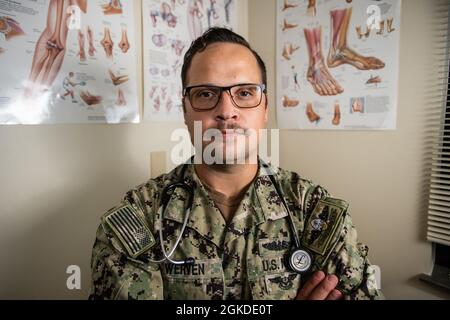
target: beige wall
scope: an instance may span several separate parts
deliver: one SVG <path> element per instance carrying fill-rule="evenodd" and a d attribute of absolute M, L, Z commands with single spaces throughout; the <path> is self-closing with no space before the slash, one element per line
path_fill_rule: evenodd
<path fill-rule="evenodd" d="M 419 281 L 416 276 L 423 272 L 429 272 L 431 267 L 431 245 L 424 240 L 425 223 L 426 185 L 425 161 L 427 154 L 425 143 L 425 132 L 427 109 L 425 102 L 423 71 L 430 59 L 427 41 L 429 37 L 424 28 L 427 9 L 433 6 L 433 1 L 403 0 L 402 15 L 398 117 L 397 130 L 384 132 L 368 131 L 340 132 L 283 130 L 280 134 L 280 160 L 281 166 L 299 173 L 326 187 L 334 195 L 350 201 L 350 211 L 362 241 L 369 245 L 371 260 L 381 267 L 382 288 L 387 298 L 398 299 L 425 299 L 450 298 L 450 294 L 435 289 Z M 276 0 L 249 0 L 249 36 L 253 45 L 267 63 L 272 106 L 274 105 L 275 71 L 275 38 Z M 276 125 L 274 108 L 271 109 L 272 125 Z"/>
<path fill-rule="evenodd" d="M 90 274 L 89 267 L 90 253 L 100 215 L 120 200 L 126 190 L 148 178 L 150 151 L 170 149 L 170 131 L 180 126 L 165 124 L 140 124 L 136 125 L 61 125 L 39 126 L 0 126 L 0 204 L 0 298 L 84 299 L 87 295 Z M 390 132 L 329 132 L 283 131 L 281 135 L 281 165 L 325 185 L 333 194 L 351 201 L 351 210 L 362 240 L 371 246 L 371 259 L 382 267 L 382 284 L 385 294 L 390 298 L 450 298 L 450 296 L 422 284 L 414 279 L 417 274 L 429 271 L 431 258 L 430 245 L 423 240 L 424 217 L 423 204 L 424 112 L 422 101 L 420 71 L 416 61 L 426 61 L 426 52 L 417 52 L 418 45 L 425 37 L 418 22 L 427 1 L 407 0 L 403 4 L 400 77 L 400 96 L 398 130 Z M 268 64 L 270 92 L 273 106 L 275 72 L 275 0 L 250 0 L 248 13 L 246 0 L 238 0 L 240 21 L 239 32 L 247 36 Z M 82 291 L 70 291 L 66 289 L 66 267 L 73 264 L 80 265 L 82 272 Z M 275 127 L 275 115 L 272 108 L 270 126 Z"/>

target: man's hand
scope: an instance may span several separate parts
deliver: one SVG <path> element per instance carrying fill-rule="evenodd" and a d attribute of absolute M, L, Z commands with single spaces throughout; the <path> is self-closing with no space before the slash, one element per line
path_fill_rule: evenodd
<path fill-rule="evenodd" d="M 325 275 L 325 273 L 321 271 L 316 271 L 311 277 L 304 285 L 299 291 L 296 299 L 301 300 L 338 300 L 343 298 L 343 294 L 339 291 L 335 289 L 338 283 L 338 278 L 334 275 Z"/>

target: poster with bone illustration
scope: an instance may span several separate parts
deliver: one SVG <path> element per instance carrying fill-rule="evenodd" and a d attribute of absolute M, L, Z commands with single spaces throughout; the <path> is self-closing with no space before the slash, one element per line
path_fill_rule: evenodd
<path fill-rule="evenodd" d="M 144 72 L 144 120 L 148 122 L 179 122 L 183 121 L 181 69 L 184 55 L 193 40 L 200 36 L 209 27 L 224 27 L 235 30 L 237 21 L 235 11 L 235 0 L 143 0 Z"/>
<path fill-rule="evenodd" d="M 401 0 L 385 0 L 379 1 L 361 0 L 277 0 L 277 115 L 279 127 L 287 129 L 358 130 L 387 130 L 396 128 L 400 26 Z"/>
<path fill-rule="evenodd" d="M 0 75 L 0 124 L 82 123 L 100 123 L 139 122 L 139 111 L 137 83 L 137 62 L 134 25 L 135 15 L 133 1 L 119 0 L 22 0 L 10 1 L 0 0 L 0 70 L 4 71 Z"/>

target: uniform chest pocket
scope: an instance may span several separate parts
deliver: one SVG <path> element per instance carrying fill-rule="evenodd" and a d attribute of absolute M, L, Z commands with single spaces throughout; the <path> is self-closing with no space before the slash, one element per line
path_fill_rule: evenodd
<path fill-rule="evenodd" d="M 224 284 L 222 266 L 220 260 L 215 259 L 213 260 L 203 260 L 205 261 L 196 260 L 194 264 L 190 265 L 177 265 L 168 263 L 163 265 L 164 298 L 176 300 L 215 300 L 223 298 L 224 288 Z"/>
<path fill-rule="evenodd" d="M 287 269 L 285 263 L 285 255 L 281 253 L 279 254 L 268 254 L 261 256 L 254 255 L 248 259 L 247 263 L 248 267 L 248 278 L 253 299 L 258 300 L 262 300 L 266 299 L 271 300 L 290 300 L 295 298 L 301 283 L 301 276 Z"/>

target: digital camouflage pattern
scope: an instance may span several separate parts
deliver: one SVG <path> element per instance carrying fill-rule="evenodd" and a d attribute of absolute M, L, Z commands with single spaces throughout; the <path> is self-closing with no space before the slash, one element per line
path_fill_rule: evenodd
<path fill-rule="evenodd" d="M 131 206 L 151 231 L 156 241 L 148 250 L 133 258 L 127 250 L 126 240 L 120 238 L 103 219 L 98 229 L 92 255 L 92 283 L 90 299 L 294 299 L 298 291 L 313 271 L 321 270 L 339 277 L 338 287 L 347 299 L 379 299 L 383 297 L 376 287 L 374 271 L 367 258 L 368 248 L 357 241 L 357 234 L 347 210 L 347 202 L 331 197 L 326 190 L 292 172 L 280 169 L 260 167 L 258 175 L 247 191 L 232 220 L 228 226 L 196 174 L 192 164 L 188 164 L 184 175 L 185 181 L 194 187 L 194 200 L 189 220 L 181 241 L 172 258 L 180 261 L 192 256 L 196 262 L 191 265 L 176 265 L 166 262 L 158 264 L 149 261 L 161 259 L 161 245 L 159 239 L 158 212 L 162 190 L 166 186 L 179 180 L 182 164 L 170 172 L 129 191 L 120 205 L 110 210 L 105 216 L 125 205 Z M 313 266 L 310 273 L 301 275 L 294 273 L 287 268 L 286 258 L 293 247 L 293 240 L 286 211 L 267 172 L 274 172 L 282 194 L 293 216 L 295 226 L 303 248 L 309 251 L 313 258 Z M 184 216 L 187 195 L 184 190 L 176 189 L 162 219 L 164 245 L 167 251 L 172 248 L 180 232 Z"/>

